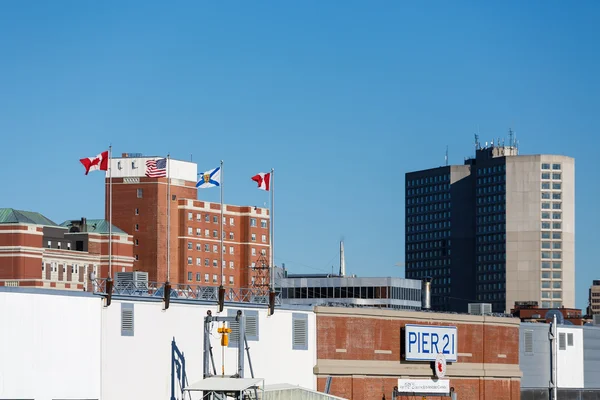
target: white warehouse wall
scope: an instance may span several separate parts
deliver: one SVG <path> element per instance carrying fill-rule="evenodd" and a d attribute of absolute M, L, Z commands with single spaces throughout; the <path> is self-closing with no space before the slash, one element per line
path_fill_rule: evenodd
<path fill-rule="evenodd" d="M 583 330 L 580 328 L 568 328 L 559 325 L 558 330 L 559 338 L 561 334 L 565 334 L 565 350 L 559 348 L 557 358 L 557 375 L 559 388 L 584 388 L 584 359 L 583 350 L 584 346 L 583 339 Z M 568 337 L 569 333 L 573 335 L 573 341 L 572 346 L 569 346 Z"/>
<path fill-rule="evenodd" d="M 171 303 L 168 311 L 162 311 L 162 302 L 134 302 L 134 336 L 121 336 L 121 304 L 132 302 L 114 300 L 111 306 L 102 310 L 105 329 L 103 333 L 103 400 L 119 400 L 125 398 L 166 399 L 171 396 L 171 343 L 174 337 L 179 350 L 185 354 L 187 382 L 191 384 L 202 379 L 203 367 L 203 349 L 204 319 L 209 309 L 216 315 L 216 306 Z M 292 311 L 276 309 L 274 316 L 267 317 L 267 309 L 259 309 L 259 341 L 249 341 L 250 353 L 255 376 L 265 379 L 265 384 L 288 383 L 316 389 L 316 379 L 312 371 L 316 361 L 315 315 L 311 312 L 293 311 L 308 315 L 308 350 L 293 350 L 291 341 L 292 321 Z M 217 373 L 221 373 L 221 354 L 220 337 L 216 330 L 220 324 L 214 323 L 212 331 L 212 341 Z M 225 375 L 236 373 L 237 349 L 225 348 Z M 251 377 L 247 362 L 245 377 Z M 178 388 L 174 395 L 178 399 L 182 398 Z M 227 307 L 221 315 L 227 316 Z"/>
<path fill-rule="evenodd" d="M 100 298 L 89 296 L 69 296 L 23 292 L 1 291 L 0 296 L 0 308 L 2 316 L 0 326 L 0 399 L 30 399 L 41 400 L 64 399 L 101 399 L 100 386 L 101 355 L 100 351 L 101 331 L 100 315 L 101 303 Z"/>

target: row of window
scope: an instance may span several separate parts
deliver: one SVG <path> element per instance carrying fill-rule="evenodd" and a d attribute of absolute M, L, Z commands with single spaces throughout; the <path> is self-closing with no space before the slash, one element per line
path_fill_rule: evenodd
<path fill-rule="evenodd" d="M 498 203 L 502 204 L 505 203 L 506 199 L 506 195 L 504 194 L 492 194 L 494 195 L 482 196 L 477 197 L 477 204 L 483 204 Z"/>
<path fill-rule="evenodd" d="M 505 251 L 506 247 L 504 243 L 496 243 L 498 244 L 483 245 L 477 246 L 477 252 L 482 253 L 480 252 L 500 251 Z"/>
<path fill-rule="evenodd" d="M 196 266 L 202 266 L 203 262 L 202 261 L 203 259 L 197 256 L 196 261 Z M 207 267 L 211 266 L 211 262 L 209 258 L 205 258 L 204 261 L 204 266 Z M 187 264 L 191 266 L 192 264 L 193 266 L 193 257 L 188 257 L 187 260 Z M 235 266 L 235 265 L 234 261 L 229 261 L 229 268 L 234 270 Z M 218 267 L 218 260 L 214 259 L 212 261 L 212 267 Z M 222 264 L 224 268 L 225 266 L 226 268 L 226 262 L 227 261 L 223 260 Z"/>
<path fill-rule="evenodd" d="M 410 223 L 418 223 L 428 221 L 432 221 L 445 219 L 449 219 L 451 215 L 449 211 L 447 212 L 433 213 L 407 217 L 407 222 Z"/>
<path fill-rule="evenodd" d="M 561 202 L 557 202 L 551 203 L 544 202 L 543 204 L 542 202 L 542 209 L 545 210 L 553 209 L 554 210 L 561 210 L 562 208 L 562 204 Z"/>
<path fill-rule="evenodd" d="M 479 243 L 494 242 L 501 241 L 505 241 L 506 237 L 506 233 L 501 233 L 503 234 L 482 235 L 477 236 L 477 242 Z"/>
<path fill-rule="evenodd" d="M 410 269 L 421 268 L 428 268 L 442 266 L 448 266 L 450 265 L 450 261 L 447 257 L 443 259 L 439 259 L 424 261 L 419 261 L 407 262 L 406 267 Z"/>
<path fill-rule="evenodd" d="M 504 281 L 505 279 L 505 273 L 495 273 L 489 274 L 485 273 L 487 274 L 479 274 L 478 276 L 478 280 L 481 281 L 495 281 L 500 280 Z"/>
<path fill-rule="evenodd" d="M 449 182 L 450 180 L 450 175 L 448 174 L 441 174 L 443 175 L 432 176 L 421 178 L 414 179 L 406 181 L 409 187 L 427 184 L 432 184 L 440 182 Z"/>
<path fill-rule="evenodd" d="M 551 182 L 553 183 L 547 182 L 542 182 L 541 185 L 541 189 L 544 190 L 550 190 L 551 187 L 552 189 L 553 190 L 561 190 L 562 188 L 562 184 L 559 182 Z"/>
<path fill-rule="evenodd" d="M 551 262 L 547 261 L 542 261 L 542 269 L 550 269 L 552 266 L 552 269 L 561 269 L 562 267 L 562 262 L 558 261 Z"/>
<path fill-rule="evenodd" d="M 491 264 L 481 264 L 477 266 L 477 270 L 480 272 L 497 271 L 504 271 L 505 267 L 503 263 L 493 263 Z"/>
<path fill-rule="evenodd" d="M 503 213 L 499 214 L 493 214 L 481 216 L 477 217 L 477 223 L 479 224 L 483 224 L 494 223 L 504 221 L 506 220 L 506 215 Z"/>
<path fill-rule="evenodd" d="M 553 199 L 554 200 L 561 200 L 562 197 L 562 193 L 560 192 L 542 192 L 541 195 L 542 199 L 545 200 Z"/>
<path fill-rule="evenodd" d="M 257 227 L 257 218 L 250 218 L 250 227 Z M 261 227 L 266 229 L 268 226 L 267 220 L 261 219 L 260 221 Z M 204 214 L 204 222 L 211 222 L 211 214 Z M 219 217 L 216 215 L 212 215 L 212 222 L 216 224 L 219 223 Z M 229 221 L 230 226 L 235 226 L 235 219 L 230 216 Z M 194 215 L 192 212 L 188 212 L 188 220 L 194 220 Z M 202 221 L 202 214 L 198 213 L 196 215 L 196 221 Z M 227 225 L 227 218 L 223 216 L 223 225 Z"/>
<path fill-rule="evenodd" d="M 450 233 L 449 229 L 444 231 L 437 231 L 425 233 L 411 234 L 407 235 L 406 237 L 408 242 L 412 242 L 419 241 L 437 239 L 450 237 Z"/>
<path fill-rule="evenodd" d="M 406 226 L 407 233 L 408 232 L 416 232 L 428 230 L 436 230 L 450 228 L 450 221 L 439 221 L 441 222 L 437 222 L 422 224 L 410 225 Z"/>
<path fill-rule="evenodd" d="M 555 173 L 543 172 L 541 175 L 541 179 L 546 180 L 551 180 L 549 179 L 557 180 L 561 180 L 561 173 Z"/>
<path fill-rule="evenodd" d="M 552 229 L 558 229 L 558 230 L 562 229 L 562 223 L 560 222 L 553 222 L 551 223 L 546 221 L 542 221 L 544 222 L 541 222 L 541 229 Z"/>
<path fill-rule="evenodd" d="M 481 284 L 477 285 L 477 291 L 480 292 L 485 292 L 499 290 L 504 290 L 505 288 L 505 283 L 501 282 L 497 283 L 491 283 Z"/>
<path fill-rule="evenodd" d="M 448 182 L 447 184 L 443 184 L 421 187 L 413 189 L 407 189 L 406 194 L 409 196 L 440 192 L 450 190 L 450 185 Z"/>
<path fill-rule="evenodd" d="M 542 271 L 542 279 L 562 279 L 562 272 L 560 271 L 551 271 L 553 272 L 547 271 Z"/>
<path fill-rule="evenodd" d="M 562 302 L 560 301 L 556 301 L 552 302 L 548 301 L 542 301 L 542 308 L 561 308 L 562 306 Z"/>
<path fill-rule="evenodd" d="M 506 185 L 504 184 L 494 185 L 479 187 L 477 187 L 476 193 L 479 195 L 496 193 L 500 192 L 504 192 L 506 189 Z"/>
<path fill-rule="evenodd" d="M 552 212 L 554 213 L 546 212 L 542 212 L 541 215 L 541 219 L 562 219 L 562 213 L 560 212 Z"/>
<path fill-rule="evenodd" d="M 450 192 L 445 192 L 445 193 L 413 197 L 407 197 L 406 202 L 407 205 L 419 204 L 423 204 L 429 202 L 441 202 L 445 200 L 451 200 Z M 449 205 L 448 203 L 448 208 L 450 208 Z"/>
<path fill-rule="evenodd" d="M 556 251 L 550 252 L 546 251 L 542 251 L 541 254 L 541 258 L 544 259 L 562 259 L 562 252 L 560 251 Z"/>
<path fill-rule="evenodd" d="M 505 261 L 506 259 L 506 253 L 495 253 L 491 254 L 477 255 L 477 261 L 478 263 L 485 262 L 498 261 L 500 260 Z"/>
<path fill-rule="evenodd" d="M 450 210 L 450 205 L 449 201 L 444 203 L 439 203 L 429 204 L 407 208 L 407 214 L 427 213 L 444 210 Z"/>
<path fill-rule="evenodd" d="M 196 271 L 195 277 L 196 282 L 201 282 L 201 273 L 197 272 Z M 204 282 L 206 283 L 210 282 L 210 274 L 206 273 L 204 275 Z M 212 283 L 218 283 L 218 275 L 213 273 L 212 278 Z M 193 276 L 194 276 L 193 272 L 188 272 L 188 281 L 193 281 Z M 234 284 L 234 276 L 229 275 L 229 284 Z M 223 275 L 222 283 L 225 284 L 226 282 L 226 277 L 227 276 Z"/>
<path fill-rule="evenodd" d="M 502 182 L 506 182 L 506 176 L 504 175 L 496 175 L 492 176 L 485 177 L 479 178 L 477 178 L 477 185 L 484 185 Z"/>
<path fill-rule="evenodd" d="M 481 225 L 477 226 L 477 234 L 485 234 L 499 232 L 505 232 L 506 229 L 505 224 L 491 224 L 489 225 Z"/>
<path fill-rule="evenodd" d="M 557 299 L 562 299 L 562 292 L 560 291 L 552 291 L 554 292 L 547 291 L 543 291 L 541 292 L 542 296 L 542 299 L 550 299 L 548 298 Z M 549 288 L 549 286 L 541 286 L 544 288 Z M 544 283 L 551 283 L 549 282 L 541 282 Z M 559 283 L 561 282 L 557 282 L 555 283 Z"/>
<path fill-rule="evenodd" d="M 541 246 L 542 249 L 561 249 L 562 247 L 562 242 L 558 241 L 551 242 L 547 241 L 542 241 Z"/>
<path fill-rule="evenodd" d="M 477 299 L 481 301 L 482 300 L 486 301 L 495 300 L 505 300 L 505 292 L 499 292 L 497 293 L 487 293 L 479 294 L 477 295 Z"/>
<path fill-rule="evenodd" d="M 478 168 L 477 173 L 479 176 L 484 175 L 493 174 L 497 173 L 504 172 L 506 171 L 506 167 L 503 163 L 503 165 L 499 165 L 488 167 Z"/>
<path fill-rule="evenodd" d="M 492 213 L 501 212 L 505 212 L 506 208 L 505 202 L 500 204 L 496 204 L 485 206 L 483 206 L 477 207 L 477 213 L 479 214 Z"/>
<path fill-rule="evenodd" d="M 544 163 L 541 165 L 541 169 L 544 170 L 550 170 L 551 168 L 549 163 Z M 557 163 L 553 163 L 555 164 L 552 164 L 552 170 L 561 170 L 561 164 Z"/>
<path fill-rule="evenodd" d="M 439 250 L 420 252 L 412 252 L 407 254 L 406 256 L 407 260 L 415 260 L 425 258 L 431 258 L 438 257 L 447 256 L 451 255 L 451 250 L 449 249 L 447 250 Z"/>
<path fill-rule="evenodd" d="M 443 268 L 437 268 L 421 271 L 419 271 L 425 273 L 426 276 L 432 276 L 430 277 L 439 276 L 449 276 L 450 274 L 450 270 L 447 266 Z M 415 272 L 417 271 L 412 271 Z M 448 283 L 450 282 L 449 280 Z"/>
<path fill-rule="evenodd" d="M 408 244 L 407 246 L 407 250 L 421 250 L 435 248 L 442 248 L 449 247 L 451 244 L 451 240 L 436 240 L 438 241 L 427 242 L 423 242 L 412 244 Z"/>

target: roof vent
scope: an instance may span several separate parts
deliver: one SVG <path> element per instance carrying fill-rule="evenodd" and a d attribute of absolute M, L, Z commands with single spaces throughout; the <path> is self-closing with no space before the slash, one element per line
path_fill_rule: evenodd
<path fill-rule="evenodd" d="M 492 313 L 492 307 L 491 303 L 469 303 L 468 306 L 468 313 L 474 315 L 481 315 L 488 314 Z"/>

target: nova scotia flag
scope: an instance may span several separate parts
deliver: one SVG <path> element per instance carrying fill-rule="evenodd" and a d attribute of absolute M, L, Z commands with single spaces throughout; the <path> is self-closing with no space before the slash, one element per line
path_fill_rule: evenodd
<path fill-rule="evenodd" d="M 217 168 L 204 172 L 201 176 L 199 180 L 196 185 L 197 188 L 209 188 L 211 187 L 220 186 L 221 182 L 221 168 L 217 166 Z"/>

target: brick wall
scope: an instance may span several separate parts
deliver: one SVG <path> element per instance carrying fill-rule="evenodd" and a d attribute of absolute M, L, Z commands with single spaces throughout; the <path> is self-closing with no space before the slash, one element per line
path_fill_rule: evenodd
<path fill-rule="evenodd" d="M 352 399 L 363 400 L 389 398 L 399 378 L 422 379 L 430 378 L 434 375 L 428 362 L 411 362 L 403 360 L 401 345 L 401 328 L 408 324 L 457 326 L 458 335 L 458 361 L 447 365 L 447 376 L 461 400 L 501 399 L 520 400 L 519 339 L 519 320 L 514 318 L 483 317 L 468 315 L 427 313 L 369 309 L 356 309 L 317 307 L 317 363 L 315 370 L 319 391 L 324 389 L 327 376 L 333 376 L 330 394 Z M 406 396 L 401 399 L 412 399 Z"/>

